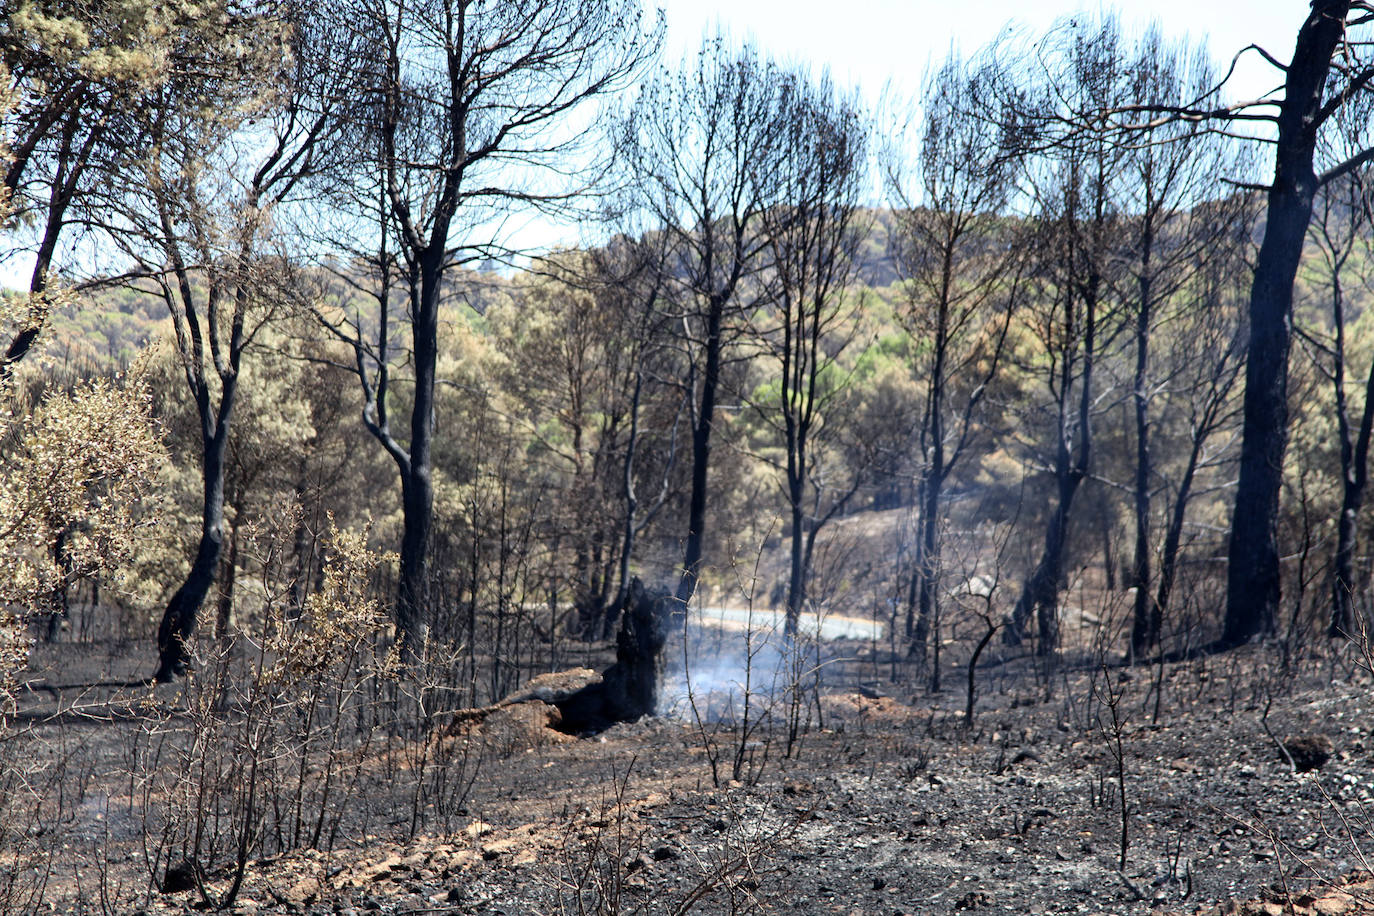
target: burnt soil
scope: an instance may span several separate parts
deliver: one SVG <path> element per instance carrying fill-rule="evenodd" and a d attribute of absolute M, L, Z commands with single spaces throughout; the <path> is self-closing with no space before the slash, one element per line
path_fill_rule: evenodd
<path fill-rule="evenodd" d="M 743 738 L 727 719 L 699 726 L 687 715 L 650 718 L 578 739 L 554 732 L 540 703 L 510 707 L 458 739 L 481 743 L 481 761 L 459 817 L 441 829 L 413 826 L 412 812 L 387 811 L 380 795 L 345 821 L 331 850 L 297 850 L 250 861 L 231 913 L 845 913 L 1374 913 L 1374 891 L 1365 857 L 1374 851 L 1369 818 L 1374 802 L 1374 688 L 1355 655 L 1330 654 L 1280 667 L 1273 649 L 1259 648 L 1160 666 L 1125 669 L 1065 661 L 1051 674 L 1029 657 L 997 660 L 981 669 L 976 722 L 965 725 L 962 671 L 951 667 L 940 695 L 890 682 L 888 666 L 836 665 L 790 758 L 782 713 Z M 146 645 L 59 644 L 38 649 L 18 720 L 26 744 L 83 764 L 90 775 L 78 812 L 49 882 L 47 904 L 56 912 L 102 911 L 98 890 L 113 888 L 104 911 L 171 914 L 206 907 L 197 890 L 159 891 L 166 867 L 150 868 L 138 825 L 148 823 L 127 774 L 128 746 L 148 703 L 176 706 L 178 686 L 127 687 L 152 654 Z M 1292 737 L 1331 754 L 1318 768 L 1298 774 L 1278 746 Z M 1125 774 L 1127 858 L 1121 869 L 1121 774 Z M 230 875 L 215 871 L 203 877 L 211 894 L 228 888 Z M 858 659 L 863 646 L 831 647 Z"/>

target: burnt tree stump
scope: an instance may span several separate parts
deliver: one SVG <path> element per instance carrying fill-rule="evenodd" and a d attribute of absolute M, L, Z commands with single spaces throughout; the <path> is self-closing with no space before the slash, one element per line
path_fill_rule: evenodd
<path fill-rule="evenodd" d="M 604 671 L 601 679 L 554 703 L 562 714 L 558 729 L 571 734 L 594 733 L 619 722 L 629 722 L 654 713 L 657 705 L 660 676 L 659 656 L 671 633 L 673 615 L 680 603 L 668 590 L 647 588 L 635 577 L 628 588 L 616 642 L 616 661 Z"/>

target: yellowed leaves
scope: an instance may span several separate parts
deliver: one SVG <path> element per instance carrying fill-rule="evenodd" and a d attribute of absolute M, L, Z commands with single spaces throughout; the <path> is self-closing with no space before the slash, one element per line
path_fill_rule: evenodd
<path fill-rule="evenodd" d="M 267 674 L 268 682 L 291 683 L 318 676 L 342 663 L 354 661 L 365 654 L 374 641 L 389 625 L 389 618 L 375 595 L 372 585 L 378 569 L 395 561 L 394 555 L 376 553 L 367 546 L 367 533 L 337 527 L 331 515 L 324 567 L 323 586 L 307 598 L 299 615 L 293 617 L 285 606 L 275 607 L 274 624 L 265 640 L 265 647 L 276 660 Z M 384 669 L 395 670 L 397 661 L 390 654 L 382 663 Z"/>
<path fill-rule="evenodd" d="M 0 441 L 9 440 L 0 454 L 0 606 L 6 609 L 0 615 L 0 715 L 12 705 L 14 681 L 28 658 L 27 620 L 31 615 L 56 610 L 56 597 L 63 584 L 94 575 L 111 576 L 130 560 L 140 539 L 158 522 L 158 502 L 153 485 L 158 467 L 168 459 L 151 415 L 149 394 L 138 373 L 122 386 L 106 379 L 81 383 L 70 392 L 52 393 L 24 420 L 0 417 Z M 6 398 L 6 412 L 14 408 Z"/>

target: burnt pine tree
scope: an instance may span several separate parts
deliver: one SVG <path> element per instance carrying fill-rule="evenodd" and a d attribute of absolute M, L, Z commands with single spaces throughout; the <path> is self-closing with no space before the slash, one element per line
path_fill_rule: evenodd
<path fill-rule="evenodd" d="M 818 532 L 845 507 L 863 482 L 863 469 L 851 467 L 832 480 L 820 469 L 824 446 L 843 426 L 835 415 L 846 383 L 838 359 L 854 337 L 855 302 L 848 288 L 862 236 L 859 201 L 867 160 L 867 126 L 858 105 L 841 97 L 827 76 L 813 83 L 807 74 L 798 72 L 788 82 L 788 97 L 781 112 L 781 142 L 775 162 L 779 204 L 762 214 L 770 265 L 762 284 L 768 307 L 762 311 L 754 334 L 759 346 L 776 366 L 775 389 L 752 406 L 783 443 L 782 471 L 790 537 L 789 577 L 785 601 L 785 635 L 794 637 L 807 599 L 808 580 Z"/>
<path fill-rule="evenodd" d="M 175 55 L 184 71 L 166 81 L 141 110 L 135 168 L 107 175 L 115 203 L 112 238 L 135 266 L 131 275 L 152 285 L 171 315 L 178 360 L 199 425 L 202 486 L 200 537 L 190 570 L 166 607 L 158 631 L 159 658 L 154 680 L 166 681 L 184 672 L 187 641 L 218 571 L 223 546 L 226 461 L 243 360 L 257 332 L 287 298 L 293 281 L 291 264 L 272 238 L 273 216 L 319 165 L 318 155 L 329 139 L 329 114 L 316 104 L 334 92 L 315 65 L 325 44 L 338 37 L 313 29 L 303 7 L 285 6 L 274 18 L 231 9 L 181 33 Z M 222 100 L 220 108 L 203 105 L 207 96 Z"/>
<path fill-rule="evenodd" d="M 1161 326 L 1181 324 L 1180 305 L 1187 309 L 1209 307 L 1206 300 L 1187 294 L 1198 287 L 1210 261 L 1225 262 L 1240 219 L 1249 213 L 1232 188 L 1217 185 L 1215 176 L 1235 171 L 1234 141 L 1181 121 L 1172 120 L 1146 127 L 1125 152 L 1121 191 L 1125 216 L 1119 256 L 1122 267 L 1117 294 L 1126 309 L 1132 362 L 1130 398 L 1135 451 L 1132 509 L 1134 542 L 1128 585 L 1134 587 L 1131 653 L 1137 659 L 1159 643 L 1163 618 L 1154 594 L 1156 544 L 1152 533 L 1160 474 L 1154 451 L 1154 426 L 1160 413 L 1159 403 L 1174 389 L 1170 376 L 1183 370 L 1177 362 L 1161 361 L 1155 334 Z M 1165 104 L 1191 99 L 1215 82 L 1203 49 L 1165 42 L 1153 28 L 1137 44 L 1128 74 L 1130 97 Z M 1227 193 L 1232 199 L 1218 202 L 1210 198 Z"/>
<path fill-rule="evenodd" d="M 917 533 L 914 562 L 906 597 L 908 656 L 924 662 L 934 632 L 933 688 L 938 690 L 942 516 L 946 483 L 975 441 L 982 407 L 993 382 L 1002 367 L 1023 260 L 1013 221 L 1002 219 L 1014 176 L 1014 163 L 1004 156 L 997 137 L 971 111 L 979 77 L 968 72 L 958 58 L 950 58 L 925 84 L 923 106 L 926 112 L 914 175 L 909 175 L 904 150 L 888 151 L 885 169 L 889 193 L 895 202 L 894 260 L 905 293 L 900 317 L 907 331 L 926 344 L 918 351 L 915 375 L 924 385 L 918 428 Z"/>
<path fill-rule="evenodd" d="M 1374 158 L 1374 146 L 1359 150 L 1317 174 L 1316 155 L 1319 133 L 1354 96 L 1370 91 L 1374 65 L 1368 59 L 1368 46 L 1352 39 L 1348 30 L 1368 23 L 1374 11 L 1369 3 L 1346 0 L 1315 0 L 1298 33 L 1292 57 L 1283 69 L 1284 84 L 1276 115 L 1260 115 L 1245 109 L 1233 116 L 1268 118 L 1276 130 L 1274 177 L 1268 187 L 1265 226 L 1251 288 L 1240 472 L 1230 535 L 1227 604 L 1221 647 L 1234 646 L 1275 631 L 1280 597 L 1280 572 L 1277 523 L 1283 464 L 1288 438 L 1288 368 L 1293 329 L 1293 287 L 1317 190 Z"/>
<path fill-rule="evenodd" d="M 1052 455 L 1037 457 L 1034 463 L 1049 471 L 1054 485 L 1041 555 L 1028 574 L 1002 637 L 1009 645 L 1021 644 L 1034 618 L 1038 635 L 1037 653 L 1050 655 L 1059 645 L 1058 597 L 1063 586 L 1071 517 L 1076 497 L 1093 464 L 1093 417 L 1098 399 L 1098 365 L 1115 331 L 1111 326 L 1111 252 L 1119 222 L 1115 197 L 1122 152 L 1103 136 L 1084 133 L 1051 145 L 1040 158 L 1043 165 L 1030 170 L 1030 183 L 1036 198 L 1040 230 L 1035 271 L 1040 289 L 1038 300 L 1022 310 L 1045 353 L 1038 367 L 1049 395 Z M 1123 63 L 1119 28 L 1110 18 L 1091 30 L 1065 29 L 1053 34 L 1041 50 L 1048 52 L 1050 88 L 1026 114 L 1030 119 L 1054 123 L 1069 106 L 1105 107 L 1121 97 Z"/>
<path fill-rule="evenodd" d="M 1352 32 L 1365 31 L 1374 19 L 1374 4 L 1360 0 L 1312 0 L 1287 64 L 1254 45 L 1243 50 L 1259 53 L 1282 74 L 1282 85 L 1271 97 L 1233 104 L 1217 103 L 1225 80 L 1187 105 L 1132 104 L 1111 110 L 1086 110 L 1074 129 L 1118 129 L 1131 135 L 1161 119 L 1185 119 L 1226 131 L 1230 122 L 1255 122 L 1269 125 L 1273 133 L 1261 141 L 1274 148 L 1273 180 L 1263 185 L 1245 185 L 1266 194 L 1264 228 L 1250 287 L 1240 467 L 1229 539 L 1227 603 L 1223 631 L 1214 648 L 1226 649 L 1275 632 L 1281 591 L 1277 521 L 1284 460 L 1289 435 L 1288 394 L 1289 362 L 1293 332 L 1293 287 L 1318 190 L 1374 159 L 1374 146 L 1346 151 L 1344 158 L 1318 166 L 1319 140 L 1350 102 L 1374 89 L 1374 63 L 1370 60 L 1368 43 Z M 1115 120 L 1112 115 L 1148 115 L 1148 120 Z"/>
<path fill-rule="evenodd" d="M 779 115 L 784 82 L 778 68 L 750 48 L 734 49 L 720 36 L 705 42 L 693 65 L 685 64 L 675 73 L 663 72 L 644 85 L 623 124 L 620 152 L 624 167 L 636 177 L 642 190 L 640 204 L 649 219 L 668 233 L 672 246 L 666 262 L 675 281 L 664 297 L 675 302 L 680 349 L 687 367 L 683 393 L 691 407 L 691 479 L 683 562 L 675 596 L 685 605 L 695 592 L 701 574 L 705 543 L 709 468 L 717 406 L 728 347 L 739 334 L 740 290 L 766 261 L 767 239 L 760 226 L 762 214 L 774 203 L 773 159 L 782 125 Z"/>
<path fill-rule="evenodd" d="M 666 350 L 670 336 L 658 301 L 668 280 L 665 262 L 670 237 L 665 233 L 646 233 L 637 240 L 622 236 L 594 255 L 597 290 L 620 320 L 627 335 L 622 341 L 626 351 L 620 388 L 622 397 L 628 397 L 627 426 L 618 469 L 621 508 L 619 545 L 616 555 L 616 593 L 606 610 L 599 636 L 609 639 L 621 614 L 627 609 L 632 583 L 630 567 L 639 536 L 665 506 L 672 491 L 672 477 L 678 456 L 679 426 L 686 403 L 678 397 L 671 421 L 654 428 L 643 422 L 646 404 L 652 405 L 656 391 L 669 387 L 655 378 L 650 365 Z"/>
<path fill-rule="evenodd" d="M 1193 498 L 1223 484 L 1208 483 L 1204 476 L 1209 469 L 1233 460 L 1231 445 L 1235 437 L 1217 434 L 1232 428 L 1240 406 L 1234 391 L 1243 366 L 1243 300 L 1247 291 L 1245 275 L 1252 246 L 1249 226 L 1253 225 L 1253 208 L 1245 195 L 1195 208 L 1189 219 L 1207 219 L 1219 224 L 1215 231 L 1202 231 L 1216 243 L 1201 255 L 1198 269 L 1189 285 L 1181 290 L 1165 348 L 1151 346 L 1151 355 L 1161 357 L 1166 367 L 1155 370 L 1181 394 L 1181 402 L 1171 399 L 1165 410 L 1182 421 L 1187 431 L 1187 448 L 1182 467 L 1171 475 L 1162 462 L 1151 461 L 1153 472 L 1165 481 L 1166 519 L 1152 604 L 1147 606 L 1145 626 L 1158 625 L 1161 636 L 1175 590 L 1183 548 L 1188 509 Z"/>
<path fill-rule="evenodd" d="M 575 121 L 590 101 L 623 88 L 640 70 L 657 41 L 642 30 L 639 0 L 430 0 L 416 4 L 383 0 L 357 0 L 339 13 L 361 31 L 370 48 L 361 63 L 368 83 L 349 119 L 356 125 L 354 170 L 347 178 L 355 213 L 348 230 L 372 267 L 363 278 L 376 309 L 371 313 L 316 310 L 326 327 L 352 349 L 363 400 L 363 424 L 396 464 L 403 514 L 399 588 L 394 614 L 402 646 L 412 656 L 428 610 L 427 588 L 434 492 L 435 390 L 445 275 L 453 265 L 507 251 L 498 242 L 505 215 L 520 208 L 564 209 L 588 189 L 595 163 L 580 146 Z M 405 362 L 409 415 L 406 434 L 393 429 L 390 417 L 398 360 Z M 408 331 L 408 347 L 393 338 L 398 323 Z"/>
<path fill-rule="evenodd" d="M 1358 630 L 1354 606 L 1357 526 L 1367 487 L 1369 455 L 1374 428 L 1374 365 L 1363 379 L 1353 378 L 1348 333 L 1350 317 L 1349 285 L 1370 286 L 1369 260 L 1374 228 L 1374 189 L 1368 167 L 1361 167 L 1323 186 L 1318 193 L 1310 236 L 1322 269 L 1316 286 L 1330 302 L 1331 332 L 1328 336 L 1313 328 L 1303 334 L 1317 351 L 1317 367 L 1327 378 L 1334 399 L 1341 477 L 1341 503 L 1332 573 L 1332 606 L 1328 629 L 1330 637 L 1353 636 Z M 1343 158 L 1370 144 L 1372 94 L 1350 102 L 1335 118 L 1337 124 L 1321 145 L 1328 158 Z M 1359 383 L 1363 402 L 1356 408 L 1346 390 L 1349 382 Z"/>

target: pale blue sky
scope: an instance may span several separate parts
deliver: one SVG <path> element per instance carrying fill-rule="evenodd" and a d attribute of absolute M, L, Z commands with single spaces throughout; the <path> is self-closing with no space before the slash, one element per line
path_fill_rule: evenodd
<path fill-rule="evenodd" d="M 737 40 L 749 37 L 774 56 L 828 66 L 840 82 L 859 85 L 873 98 L 888 80 L 914 94 L 927 63 L 940 63 L 952 46 L 967 56 L 992 40 L 1013 20 L 1034 31 L 1042 31 L 1060 17 L 1081 10 L 1118 9 L 1127 28 L 1142 28 L 1151 20 L 1158 20 L 1165 35 L 1209 40 L 1219 65 L 1225 65 L 1236 51 L 1250 43 L 1259 44 L 1285 62 L 1291 55 L 1296 34 L 1310 6 L 1303 0 L 1150 0 L 1129 4 L 1079 4 L 1063 0 L 824 0 L 660 0 L 669 22 L 667 58 L 671 61 L 698 45 L 703 33 L 719 20 Z M 1252 53 L 1249 67 L 1238 73 L 1237 86 L 1251 97 L 1271 87 L 1279 78 Z"/>

